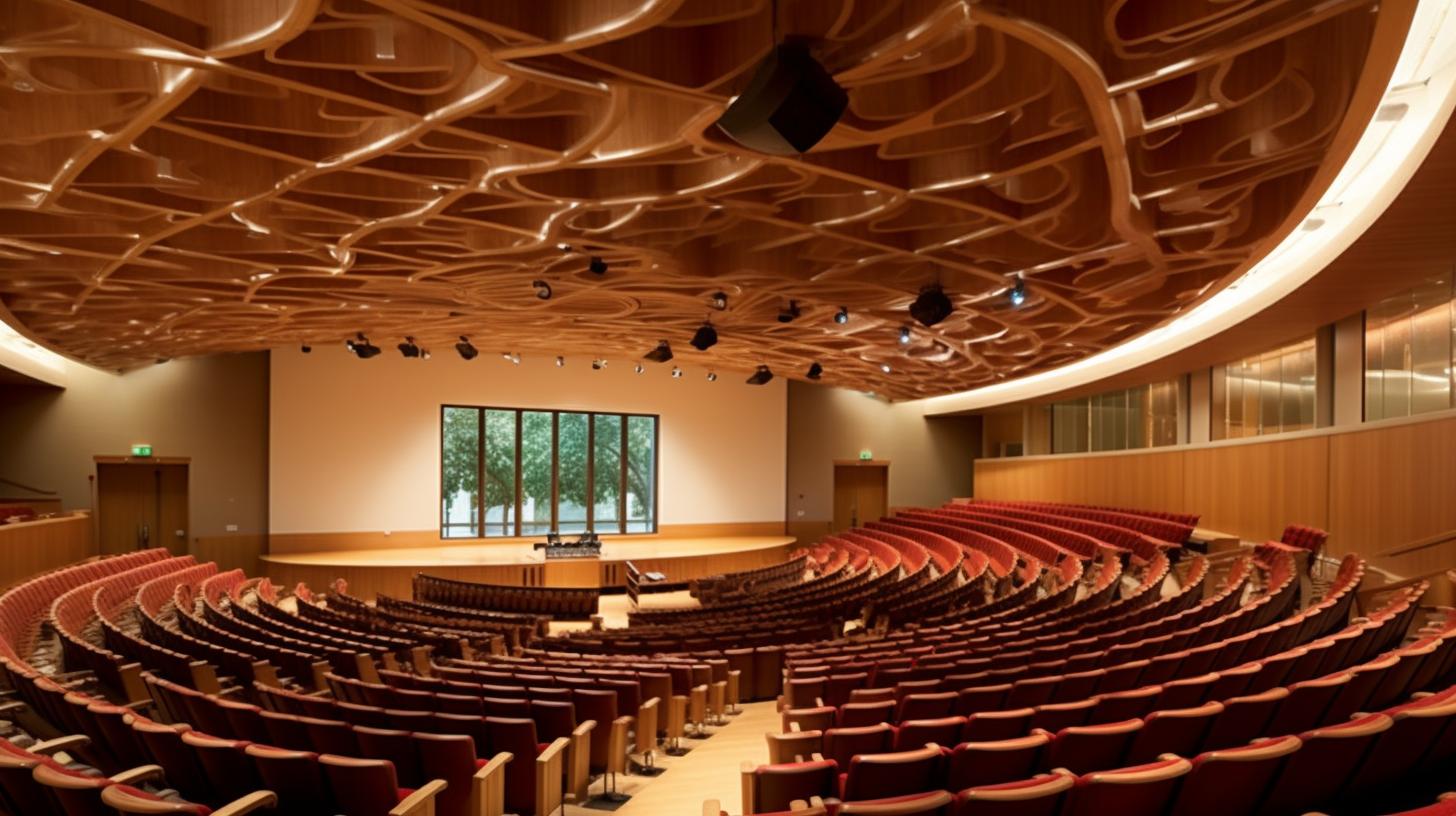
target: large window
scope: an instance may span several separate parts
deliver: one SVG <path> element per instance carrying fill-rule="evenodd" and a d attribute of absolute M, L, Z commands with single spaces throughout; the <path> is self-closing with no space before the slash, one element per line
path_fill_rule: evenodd
<path fill-rule="evenodd" d="M 1408 292 L 1381 302 L 1368 310 L 1366 316 L 1365 369 L 1365 419 L 1369 421 L 1413 415 L 1452 407 L 1453 332 L 1456 326 L 1451 275 L 1430 280 Z"/>
<path fill-rule="evenodd" d="M 1134 449 L 1177 444 L 1180 391 L 1179 381 L 1167 381 L 1052 404 L 1052 453 L 1070 453 Z"/>
<path fill-rule="evenodd" d="M 441 536 L 451 539 L 490 536 L 541 536 L 548 532 L 649 533 L 657 531 L 656 508 L 658 416 L 644 415 L 544 411 L 453 406 L 441 406 Z"/>
<path fill-rule="evenodd" d="M 1306 340 L 1215 368 L 1212 392 L 1212 438 L 1229 439 L 1310 429 L 1316 426 L 1316 345 L 1313 337 Z"/>

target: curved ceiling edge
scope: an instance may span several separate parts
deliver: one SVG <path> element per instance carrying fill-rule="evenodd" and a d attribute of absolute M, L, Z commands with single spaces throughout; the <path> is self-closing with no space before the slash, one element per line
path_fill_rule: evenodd
<path fill-rule="evenodd" d="M 64 388 L 68 383 L 68 365 L 75 363 L 29 336 L 16 326 L 22 325 L 0 303 L 0 366 L 52 385 Z"/>
<path fill-rule="evenodd" d="M 1369 123 L 1337 175 L 1319 199 L 1275 247 L 1228 286 L 1180 316 L 1115 347 L 1067 365 L 1014 380 L 951 394 L 912 400 L 928 416 L 962 413 L 1025 401 L 1089 385 L 1189 348 L 1255 315 L 1314 278 L 1364 233 L 1398 196 L 1432 148 L 1456 105 L 1456 64 L 1448 56 L 1456 51 L 1456 0 L 1421 0 L 1416 9 L 1395 67 Z"/>

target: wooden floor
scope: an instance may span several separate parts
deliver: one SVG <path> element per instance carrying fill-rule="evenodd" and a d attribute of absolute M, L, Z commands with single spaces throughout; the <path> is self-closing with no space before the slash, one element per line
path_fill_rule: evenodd
<path fill-rule="evenodd" d="M 624 777 L 619 778 L 619 789 L 633 797 L 615 812 L 623 816 L 700 816 L 704 799 L 718 799 L 722 810 L 732 814 L 742 813 L 739 767 L 745 759 L 761 765 L 768 759 L 765 733 L 778 728 L 780 721 L 774 700 L 741 705 L 742 713 L 728 719 L 727 725 L 712 730 L 708 739 L 685 741 L 692 748 L 687 755 L 680 757 L 662 757 L 658 764 L 667 771 L 656 778 Z M 593 812 L 569 805 L 568 809 L 572 815 Z"/>

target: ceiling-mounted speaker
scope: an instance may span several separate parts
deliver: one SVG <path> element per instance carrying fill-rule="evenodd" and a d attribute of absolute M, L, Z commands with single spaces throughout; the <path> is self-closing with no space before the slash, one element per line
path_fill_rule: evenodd
<path fill-rule="evenodd" d="M 789 156 L 805 153 L 820 141 L 835 125 L 847 107 L 848 96 L 802 43 L 790 42 L 777 46 L 760 64 L 745 90 L 731 103 L 717 122 L 718 127 L 730 138 L 747 148 L 772 155 Z"/>

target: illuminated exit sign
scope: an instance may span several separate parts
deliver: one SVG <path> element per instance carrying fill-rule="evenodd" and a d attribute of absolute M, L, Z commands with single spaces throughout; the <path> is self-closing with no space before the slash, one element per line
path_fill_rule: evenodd
<path fill-rule="evenodd" d="M 131 455 L 137 457 L 152 457 L 152 446 L 148 444 L 135 444 L 131 446 Z"/>

